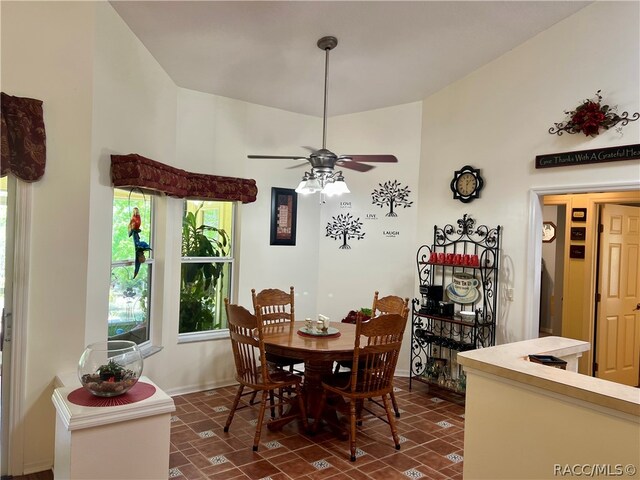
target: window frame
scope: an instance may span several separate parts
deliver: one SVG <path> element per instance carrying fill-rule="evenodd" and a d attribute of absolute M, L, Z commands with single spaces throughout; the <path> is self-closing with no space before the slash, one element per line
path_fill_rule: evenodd
<path fill-rule="evenodd" d="M 236 251 L 236 247 L 238 223 L 238 201 L 184 199 L 180 227 L 182 233 L 182 220 L 184 216 L 185 207 L 187 202 L 206 202 L 231 203 L 231 230 L 229 237 L 231 247 L 228 255 L 224 257 L 183 257 L 180 253 L 179 271 L 181 272 L 183 263 L 222 263 L 229 264 L 229 272 L 228 287 L 229 301 L 234 301 L 236 294 L 237 258 Z M 178 344 L 189 343 L 229 338 L 229 330 L 227 326 L 226 328 L 196 332 L 186 332 L 182 333 L 178 332 Z M 180 310 L 179 299 L 182 280 L 180 272 L 180 279 L 178 295 L 178 318 Z M 182 235 L 180 235 L 180 245 L 182 245 Z M 179 327 L 179 317 L 178 319 L 178 329 Z"/>
<path fill-rule="evenodd" d="M 150 270 L 149 275 L 147 292 L 147 339 L 137 344 L 145 357 L 157 352 L 162 347 L 154 347 L 152 344 L 154 326 L 152 321 L 154 310 L 154 288 L 156 284 L 155 278 L 157 269 L 154 268 L 155 260 L 155 256 L 152 249 L 150 256 L 147 251 L 147 257 L 145 263 Z M 128 194 L 134 190 L 138 190 L 144 198 L 149 198 L 149 207 L 150 211 L 148 223 L 149 223 L 149 245 L 153 246 L 156 236 L 156 195 L 152 192 L 135 187 L 130 189 L 119 187 L 113 187 L 112 209 L 116 196 L 116 189 Z M 131 267 L 135 265 L 135 259 L 113 261 L 113 223 L 111 230 L 112 231 L 109 275 L 110 273 L 110 285 L 114 267 Z M 107 340 L 111 339 L 108 334 L 108 321 L 107 324 Z M 112 214 L 112 223 L 113 221 L 113 212 Z"/>

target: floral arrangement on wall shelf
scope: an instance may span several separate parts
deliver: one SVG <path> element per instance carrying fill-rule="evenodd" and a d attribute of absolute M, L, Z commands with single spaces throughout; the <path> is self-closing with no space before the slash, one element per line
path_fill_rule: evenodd
<path fill-rule="evenodd" d="M 553 127 L 549 128 L 549 133 L 554 134 L 561 135 L 565 132 L 571 134 L 582 133 L 586 136 L 596 137 L 602 130 L 607 130 L 619 124 L 618 130 L 630 122 L 640 119 L 640 113 L 636 112 L 629 117 L 629 113 L 625 111 L 621 114 L 617 114 L 617 106 L 612 107 L 602 103 L 602 97 L 599 89 L 593 99 L 586 99 L 573 110 L 564 112 L 570 117 L 562 123 L 554 123 Z"/>

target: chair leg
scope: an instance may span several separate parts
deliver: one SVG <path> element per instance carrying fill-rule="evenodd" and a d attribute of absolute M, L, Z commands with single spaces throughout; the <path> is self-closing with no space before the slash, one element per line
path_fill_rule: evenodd
<path fill-rule="evenodd" d="M 257 396 L 257 390 L 253 392 L 249 401 L 249 404 L 252 405 L 254 404 L 256 396 Z"/>
<path fill-rule="evenodd" d="M 400 450 L 400 444 L 394 417 L 393 416 L 387 395 L 386 394 L 382 396 L 382 400 L 384 405 L 388 420 L 395 446 L 397 450 Z"/>
<path fill-rule="evenodd" d="M 256 432 L 254 438 L 253 451 L 257 451 L 261 434 L 262 424 L 263 426 L 264 417 L 266 409 L 267 397 L 268 395 L 266 390 L 263 390 L 261 400 L 258 419 L 257 420 Z"/>
<path fill-rule="evenodd" d="M 232 407 L 230 411 L 224 428 L 224 432 L 228 432 L 229 428 L 231 424 L 236 410 L 238 405 L 241 398 L 244 387 L 244 385 L 239 385 Z"/>
<path fill-rule="evenodd" d="M 339 373 L 341 366 L 339 362 L 337 362 L 334 370 L 334 375 Z"/>
<path fill-rule="evenodd" d="M 314 434 L 317 432 L 324 407 L 326 400 L 327 394 L 324 388 L 320 399 L 316 406 L 316 410 L 313 414 L 314 422 L 312 426 L 310 431 Z"/>
<path fill-rule="evenodd" d="M 390 393 L 391 402 L 392 402 L 393 409 L 395 413 L 396 418 L 400 418 L 400 414 L 398 406 L 393 390 Z"/>
<path fill-rule="evenodd" d="M 354 399 L 351 399 L 349 403 L 350 403 L 350 450 L 351 454 L 350 459 L 352 462 L 356 462 L 356 403 Z"/>

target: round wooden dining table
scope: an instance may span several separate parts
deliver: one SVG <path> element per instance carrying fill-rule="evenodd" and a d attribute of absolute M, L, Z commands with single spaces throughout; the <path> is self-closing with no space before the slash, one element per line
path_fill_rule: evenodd
<path fill-rule="evenodd" d="M 304 331 L 305 323 L 300 321 L 290 323 L 265 325 L 263 330 L 265 350 L 273 354 L 298 359 L 305 364 L 304 377 L 304 390 L 308 416 L 313 415 L 316 410 L 322 394 L 322 377 L 332 373 L 334 361 L 353 359 L 356 325 L 347 323 L 332 323 L 332 327 L 338 329 L 339 335 L 333 336 L 314 336 L 299 333 Z M 335 410 L 326 407 L 321 415 L 330 426 L 338 424 Z M 341 429 L 334 432 L 343 437 L 345 432 Z"/>

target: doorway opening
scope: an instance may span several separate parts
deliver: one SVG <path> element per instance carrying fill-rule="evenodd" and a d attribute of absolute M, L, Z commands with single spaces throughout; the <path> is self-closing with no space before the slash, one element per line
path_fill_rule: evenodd
<path fill-rule="evenodd" d="M 540 298 L 539 336 L 562 336 L 562 311 L 565 239 L 566 209 L 565 205 L 544 205 L 542 210 L 543 226 Z"/>
<path fill-rule="evenodd" d="M 600 249 L 601 211 L 604 205 L 625 204 L 640 205 L 640 191 L 637 184 L 579 187 L 531 192 L 531 227 L 538 231 L 528 239 L 535 275 L 528 279 L 530 291 L 534 299 L 529 306 L 529 311 L 532 315 L 531 338 L 547 335 L 559 335 L 589 342 L 592 348 L 580 360 L 579 373 L 600 376 L 597 369 L 603 362 L 597 360 L 598 351 L 602 355 L 604 349 L 610 349 L 606 355 L 608 372 L 612 369 L 611 365 L 634 364 L 636 369 L 640 360 L 640 311 L 626 312 L 620 318 L 605 313 L 606 330 L 600 327 L 600 334 L 608 333 L 606 343 L 597 332 L 598 314 L 603 315 L 603 304 L 598 301 L 597 293 L 602 293 L 602 273 Z M 615 296 L 626 295 L 626 303 L 639 302 L 640 278 L 636 272 L 632 275 L 635 280 L 627 283 L 623 291 L 615 291 Z M 557 235 L 552 241 L 543 242 L 543 226 L 555 224 Z M 627 265 L 631 261 L 638 262 L 638 246 L 633 246 L 623 263 Z M 620 286 L 618 272 L 613 276 L 615 285 Z M 635 381 L 632 385 L 638 385 L 638 374 Z"/>

